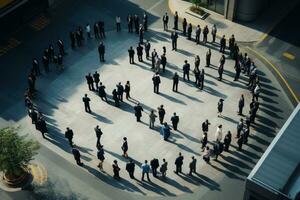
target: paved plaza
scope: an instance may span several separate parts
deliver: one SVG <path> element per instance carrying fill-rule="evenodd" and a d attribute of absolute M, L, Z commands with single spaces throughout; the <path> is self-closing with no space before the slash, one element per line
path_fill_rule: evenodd
<path fill-rule="evenodd" d="M 236 134 L 236 127 L 241 116 L 237 115 L 239 96 L 244 93 L 245 99 L 244 114 L 248 114 L 252 95 L 247 87 L 248 77 L 241 74 L 240 81 L 234 81 L 234 60 L 227 58 L 224 69 L 223 81 L 218 81 L 218 68 L 221 55 L 218 44 L 198 45 L 179 34 L 177 51 L 171 51 L 171 32 L 162 31 L 160 16 L 167 10 L 168 1 L 148 1 L 141 7 L 131 2 L 131 11 L 138 9 L 139 14 L 144 9 L 148 11 L 152 20 L 149 31 L 145 35 L 145 39 L 151 42 L 151 52 L 154 48 L 161 56 L 163 45 L 167 48 L 167 63 L 166 72 L 161 72 L 160 94 L 153 93 L 151 61 L 143 56 L 144 62 L 139 62 L 135 55 L 135 64 L 129 64 L 128 49 L 131 45 L 136 50 L 139 35 L 128 33 L 124 26 L 121 32 L 117 33 L 112 25 L 108 27 L 104 41 L 106 48 L 105 63 L 99 63 L 98 47 L 99 41 L 92 39 L 84 41 L 83 47 L 73 50 L 66 45 L 67 54 L 64 59 L 64 72 L 55 72 L 54 65 L 50 74 L 39 77 L 36 84 L 38 92 L 34 101 L 40 111 L 44 114 L 49 130 L 45 140 L 35 128 L 26 113 L 22 99 L 16 100 L 15 94 L 10 94 L 0 99 L 4 102 L 1 108 L 12 99 L 15 104 L 3 109 L 0 120 L 1 125 L 19 125 L 22 135 L 27 133 L 41 143 L 42 147 L 34 162 L 44 166 L 48 174 L 48 183 L 28 191 L 36 199 L 120 199 L 198 199 L 239 199 L 243 196 L 245 180 L 251 170 L 289 115 L 293 106 L 280 84 L 263 62 L 241 45 L 240 50 L 248 53 L 257 67 L 263 89 L 256 124 L 251 127 L 248 145 L 243 146 L 244 151 L 237 151 Z M 208 133 L 209 146 L 212 147 L 218 125 L 223 124 L 223 136 L 230 130 L 233 136 L 229 152 L 223 152 L 218 161 L 212 159 L 210 166 L 202 160 L 201 143 L 202 134 L 201 123 L 207 119 L 211 122 Z M 169 141 L 164 141 L 160 133 L 160 125 L 157 117 L 154 130 L 149 129 L 149 113 L 153 109 L 158 116 L 157 109 L 160 105 L 164 105 L 166 112 L 165 121 L 171 124 L 170 118 L 175 111 L 180 119 L 177 131 L 172 130 Z M 155 178 L 150 174 L 151 183 L 141 181 L 141 166 L 145 159 L 149 161 L 156 157 L 161 163 L 164 157 L 168 163 L 167 179 Z M 99 71 L 101 82 L 105 85 L 109 103 L 102 101 L 98 94 L 88 90 L 85 77 L 89 73 L 93 73 Z M 112 92 L 120 81 L 124 85 L 129 80 L 131 84 L 131 99 L 120 103 L 120 108 L 115 107 L 112 98 Z M 99 171 L 94 127 L 98 124 L 103 132 L 101 139 L 105 151 L 104 172 Z M 125 168 L 127 159 L 123 157 L 121 147 L 123 137 L 127 137 L 129 146 L 128 155 L 136 162 L 135 174 L 136 180 L 131 180 Z M 84 166 L 77 166 L 67 140 L 63 135 L 67 126 L 74 130 L 74 144 L 79 149 Z M 193 74 L 195 54 L 201 56 L 200 68 L 205 70 L 204 88 L 202 91 L 195 87 Z M 184 155 L 183 174 L 179 175 L 175 174 L 175 160 L 180 151 Z M 182 67 L 186 59 L 191 65 L 190 81 L 183 81 Z M 121 169 L 120 174 L 122 179 L 118 181 L 113 178 L 112 161 L 117 160 Z M 136 122 L 133 107 L 139 102 L 144 109 L 140 123 Z M 172 92 L 172 78 L 175 71 L 180 75 L 178 93 Z M 82 99 L 85 93 L 91 98 L 91 114 L 85 112 Z M 193 155 L 197 160 L 197 174 L 189 176 L 189 164 Z M 217 117 L 217 104 L 220 98 L 224 99 L 223 117 Z M 211 67 L 205 67 L 205 55 L 209 47 L 212 51 Z M 247 38 L 253 36 L 252 33 L 247 34 L 240 31 Z M 95 9 L 86 15 L 97 15 Z M 26 49 L 28 45 L 24 45 L 22 51 L 28 53 Z M 107 12 L 106 17 L 113 19 L 110 15 L 115 15 Z M 171 18 L 170 27 L 173 21 L 170 10 L 168 13 Z M 34 41 L 38 45 L 38 41 L 43 41 L 39 38 Z M 83 7 L 87 12 L 90 7 Z M 56 33 L 53 29 L 48 33 Z"/>

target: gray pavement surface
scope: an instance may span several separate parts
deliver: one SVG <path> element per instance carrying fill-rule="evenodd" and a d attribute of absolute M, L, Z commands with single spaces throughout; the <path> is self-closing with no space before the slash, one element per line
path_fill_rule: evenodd
<path fill-rule="evenodd" d="M 61 33 L 68 45 L 68 33 L 60 30 L 69 30 L 79 24 L 85 24 L 90 18 L 94 19 L 100 13 L 101 18 L 104 13 L 108 32 L 114 28 L 108 25 L 115 17 L 115 6 L 107 1 L 103 1 L 99 4 L 91 6 L 91 2 L 77 1 L 71 4 L 58 5 L 51 14 L 51 22 L 45 29 L 36 33 L 28 30 L 19 35 L 22 41 L 21 45 L 1 57 L 1 66 L 15 66 L 14 74 L 9 67 L 1 68 L 1 72 L 7 75 L 1 81 L 1 106 L 1 126 L 17 122 L 22 125 L 23 132 L 31 132 L 31 137 L 35 137 L 43 143 L 36 160 L 45 165 L 48 171 L 49 184 L 43 187 L 31 189 L 17 193 L 7 193 L 0 191 L 0 199 L 117 199 L 121 196 L 125 199 L 165 199 L 172 198 L 169 191 L 175 190 L 170 188 L 150 185 L 144 186 L 143 192 L 150 193 L 156 193 L 163 192 L 158 196 L 153 197 L 134 193 L 139 190 L 133 183 L 124 180 L 117 184 L 108 176 L 102 176 L 95 168 L 88 167 L 84 170 L 74 165 L 71 155 L 62 149 L 68 147 L 65 141 L 61 140 L 54 144 L 41 140 L 39 134 L 32 133 L 33 127 L 29 125 L 23 105 L 22 92 L 26 86 L 24 82 L 33 56 L 41 53 L 43 47 L 47 45 L 51 39 L 54 43 Z M 258 60 L 254 60 L 261 72 L 263 87 L 263 96 L 257 124 L 252 132 L 250 141 L 246 150 L 240 153 L 235 151 L 235 147 L 231 148 L 232 152 L 223 156 L 219 162 L 212 161 L 212 166 L 199 167 L 201 176 L 191 179 L 183 180 L 192 191 L 186 193 L 185 187 L 178 185 L 177 181 L 171 183 L 184 191 L 176 198 L 181 199 L 241 199 L 243 194 L 243 186 L 245 178 L 292 110 L 292 106 L 276 79 L 268 69 Z M 82 114 L 81 95 L 87 91 L 84 79 L 84 73 L 89 69 L 99 68 L 97 55 L 95 51 L 96 43 L 91 42 L 75 52 L 70 51 L 66 59 L 67 69 L 63 74 L 57 74 L 53 73 L 38 82 L 39 87 L 52 86 L 42 92 L 40 100 L 41 106 L 46 109 L 47 117 L 57 116 L 66 121 L 49 119 L 55 134 L 61 134 L 66 124 L 77 125 L 79 118 L 67 112 L 72 108 L 67 104 L 74 105 Z M 240 82 L 234 88 L 230 81 L 232 77 L 232 62 L 228 61 L 228 70 L 225 76 L 229 81 L 217 86 L 213 84 L 219 84 L 214 78 L 216 71 L 212 69 L 208 70 L 207 88 L 211 90 L 194 96 L 195 88 L 189 85 L 179 84 L 187 88 L 187 95 L 173 97 L 169 94 L 171 82 L 168 73 L 163 79 L 166 84 L 163 89 L 167 91 L 165 96 L 160 97 L 154 101 L 166 102 L 165 105 L 174 104 L 171 109 L 182 107 L 183 116 L 190 115 L 191 111 L 186 109 L 184 104 L 197 106 L 206 104 L 197 101 L 211 102 L 215 101 L 206 108 L 200 106 L 198 110 L 209 109 L 205 112 L 199 112 L 200 115 L 211 112 L 209 108 L 215 109 L 216 99 L 225 94 L 228 99 L 224 107 L 233 118 L 221 119 L 232 128 L 238 117 L 233 116 L 236 108 L 236 97 L 227 94 L 228 88 L 233 88 L 237 95 L 239 90 L 244 90 Z M 122 7 L 131 8 L 133 13 L 142 13 L 143 9 L 152 13 L 152 21 L 153 35 L 149 36 L 160 50 L 163 43 L 168 42 L 169 36 L 156 29 L 161 27 L 160 15 L 167 10 L 167 1 L 128 1 L 124 2 L 118 1 L 123 6 L 117 7 L 116 11 L 122 16 L 126 16 L 128 11 Z M 200 131 L 193 131 L 200 126 L 203 115 L 200 120 L 188 128 L 188 122 L 182 122 L 186 130 L 173 136 L 183 145 L 162 154 L 173 158 L 180 147 L 184 151 L 200 152 L 195 145 L 201 136 Z M 112 70 L 123 71 L 118 67 L 131 68 L 135 71 L 149 77 L 149 80 L 143 80 L 143 85 L 152 89 L 151 84 L 149 66 L 145 65 L 135 66 L 128 66 L 128 60 L 126 51 L 128 45 L 133 42 L 134 36 L 128 38 L 127 33 L 121 33 L 126 35 L 125 44 L 121 38 L 115 42 L 122 46 L 125 50 L 118 58 L 109 61 L 108 65 Z M 187 48 L 194 53 L 200 54 L 203 60 L 205 47 L 197 47 L 180 38 L 179 45 L 188 47 L 176 53 L 170 52 L 171 71 L 178 70 L 176 66 L 180 67 L 184 57 L 188 58 L 192 64 L 192 54 L 187 53 Z M 98 118 L 104 124 L 110 121 L 112 116 L 101 116 L 109 114 L 107 109 L 124 116 L 134 123 L 134 118 L 130 110 L 126 112 L 121 112 L 108 105 L 106 111 L 101 113 L 104 106 L 93 94 L 89 93 L 93 97 L 91 107 L 98 100 L 100 112 Z M 123 76 L 118 75 L 113 82 L 105 81 L 111 90 L 119 79 L 127 79 L 125 72 Z M 70 90 L 67 96 L 62 97 L 58 92 L 63 84 L 65 90 Z M 84 139 L 77 138 L 75 143 L 88 145 Z M 163 142 L 158 135 L 150 133 L 148 137 L 157 137 L 155 141 Z M 217 66 L 220 54 L 216 53 L 213 61 Z M 106 153 L 106 157 L 119 157 L 111 151 Z M 146 126 L 138 125 L 138 130 L 143 130 L 142 134 L 146 133 Z M 146 105 L 154 103 L 150 107 L 156 108 L 157 104 L 149 99 Z M 97 9 L 114 10 L 110 14 L 105 11 L 99 13 Z M 118 144 L 121 137 L 117 136 L 112 143 Z M 92 131 L 89 131 L 88 141 L 92 141 Z M 143 114 L 143 121 L 148 122 L 147 114 Z M 91 116 L 84 117 L 87 122 L 92 121 Z M 93 163 L 92 155 L 85 159 Z M 211 136 L 214 135 L 215 127 L 211 127 Z M 111 70 L 103 70 L 104 74 L 109 74 Z M 138 87 L 139 93 L 143 92 L 143 87 Z M 123 128 L 120 123 L 117 133 Z M 80 12 L 74 13 L 80 8 L 84 8 Z M 36 47 L 31 50 L 31 43 Z M 81 130 L 77 134 L 85 134 Z M 111 148 L 119 149 L 119 145 Z M 139 157 L 140 152 L 133 156 Z M 19 59 L 13 59 L 17 54 Z M 168 162 L 171 167 L 172 160 Z M 79 73 L 74 73 L 75 68 Z M 105 126 L 110 127 L 109 122 Z M 208 173 L 204 177 L 202 173 Z M 190 138 L 191 142 L 186 143 Z M 114 125 L 119 126 L 113 121 Z"/>

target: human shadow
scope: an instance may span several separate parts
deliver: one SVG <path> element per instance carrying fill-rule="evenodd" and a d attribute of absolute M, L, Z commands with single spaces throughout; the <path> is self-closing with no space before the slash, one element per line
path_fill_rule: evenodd
<path fill-rule="evenodd" d="M 218 183 L 211 179 L 206 176 L 202 175 L 198 173 L 194 173 L 195 175 L 199 177 L 199 179 L 198 179 L 201 185 L 203 185 L 207 187 L 211 190 L 214 190 L 221 191 L 220 186 Z"/>
<path fill-rule="evenodd" d="M 184 55 L 189 57 L 193 57 L 195 55 L 185 50 L 181 49 L 177 49 L 177 51 L 175 52 L 177 52 Z"/>
<path fill-rule="evenodd" d="M 215 169 L 221 172 L 226 175 L 226 176 L 230 178 L 239 180 L 244 181 L 244 178 L 239 177 L 239 176 L 234 173 L 230 171 L 225 169 L 221 169 L 221 168 L 216 166 L 216 165 L 211 164 L 210 166 Z"/>
<path fill-rule="evenodd" d="M 228 96 L 216 90 L 211 87 L 207 86 L 206 85 L 203 89 L 203 91 L 204 91 L 214 96 L 216 96 L 224 99 Z"/>
<path fill-rule="evenodd" d="M 222 158 L 229 163 L 230 163 L 238 167 L 240 167 L 246 169 L 252 169 L 250 166 L 239 160 L 229 155 L 230 156 L 223 156 Z"/>
<path fill-rule="evenodd" d="M 138 185 L 139 185 L 144 188 L 150 191 L 154 192 L 163 196 L 175 196 L 177 195 L 164 188 L 152 182 L 141 181 L 137 180 Z"/>
<path fill-rule="evenodd" d="M 238 121 L 231 118 L 227 116 L 222 115 L 221 118 L 232 123 L 237 124 L 238 122 Z"/>
<path fill-rule="evenodd" d="M 184 136 L 186 138 L 192 141 L 197 143 L 201 143 L 202 142 L 198 139 L 188 134 L 184 133 L 180 130 L 177 130 L 177 132 L 178 132 Z"/>
<path fill-rule="evenodd" d="M 179 94 L 186 97 L 191 100 L 194 101 L 196 101 L 202 103 L 204 102 L 194 97 L 181 92 L 176 92 Z"/>
<path fill-rule="evenodd" d="M 183 192 L 190 193 L 194 192 L 189 188 L 186 186 L 180 184 L 176 181 L 175 180 L 170 178 L 171 177 L 166 176 L 166 177 L 161 179 L 161 181 L 170 185 L 174 187 Z"/>
<path fill-rule="evenodd" d="M 186 103 L 181 100 L 178 99 L 168 95 L 164 93 L 159 93 L 159 95 L 175 103 L 180 103 L 178 104 L 186 105 Z"/>
<path fill-rule="evenodd" d="M 185 151 L 189 152 L 195 155 L 200 156 L 200 154 L 199 153 L 194 151 L 194 150 L 189 147 L 185 145 L 176 143 L 175 141 L 168 140 L 166 141 L 175 145 L 181 149 Z"/>
<path fill-rule="evenodd" d="M 279 112 L 282 113 L 283 111 L 279 108 L 269 104 L 262 102 L 261 101 L 260 106 L 261 106 L 269 109 L 275 112 Z M 261 107 L 260 108 L 261 110 Z"/>
<path fill-rule="evenodd" d="M 270 116 L 278 119 L 283 119 L 283 117 L 279 116 L 277 113 L 272 110 L 273 111 L 264 108 L 262 107 L 259 108 L 260 111 L 265 113 Z"/>
<path fill-rule="evenodd" d="M 278 104 L 278 102 L 273 99 L 275 98 L 270 98 L 266 96 L 262 95 L 259 96 L 261 97 L 263 101 L 274 104 Z"/>
<path fill-rule="evenodd" d="M 100 121 L 101 122 L 109 124 L 113 124 L 113 122 L 107 118 L 98 114 L 94 112 L 89 113 L 96 119 Z"/>

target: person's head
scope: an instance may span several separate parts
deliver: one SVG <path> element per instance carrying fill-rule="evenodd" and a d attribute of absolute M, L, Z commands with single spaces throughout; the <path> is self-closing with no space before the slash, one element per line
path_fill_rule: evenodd
<path fill-rule="evenodd" d="M 70 130 L 68 126 L 66 129 L 69 130 Z"/>
<path fill-rule="evenodd" d="M 140 103 L 138 101 L 137 106 L 140 106 Z"/>
<path fill-rule="evenodd" d="M 195 158 L 193 155 L 192 157 L 191 157 L 193 161 Z"/>
<path fill-rule="evenodd" d="M 168 125 L 167 122 L 164 122 L 164 126 L 167 126 Z"/>
<path fill-rule="evenodd" d="M 161 48 L 166 49 L 166 47 L 164 46 Z"/>
<path fill-rule="evenodd" d="M 151 110 L 152 115 L 154 112 L 154 110 Z"/>
<path fill-rule="evenodd" d="M 112 161 L 115 163 L 113 164 L 117 164 L 117 160 Z"/>
<path fill-rule="evenodd" d="M 87 97 L 87 94 L 85 94 L 85 97 Z"/>
<path fill-rule="evenodd" d="M 175 74 L 176 75 L 178 75 L 176 71 Z"/>
<path fill-rule="evenodd" d="M 127 141 L 127 137 L 123 137 L 123 140 L 126 141 Z"/>
<path fill-rule="evenodd" d="M 173 115 L 176 116 L 176 112 L 174 112 Z"/>
<path fill-rule="evenodd" d="M 121 82 L 117 83 L 120 85 L 121 85 Z"/>
<path fill-rule="evenodd" d="M 180 151 L 179 154 L 180 157 L 182 155 Z"/>
<path fill-rule="evenodd" d="M 244 95 L 242 93 L 241 97 L 244 98 Z"/>
<path fill-rule="evenodd" d="M 234 34 L 232 34 L 232 38 L 234 38 Z"/>
<path fill-rule="evenodd" d="M 243 122 L 243 118 L 241 118 L 240 121 Z"/>
<path fill-rule="evenodd" d="M 97 130 L 99 127 L 99 125 L 96 125 Z"/>
<path fill-rule="evenodd" d="M 157 75 L 159 75 L 159 72 L 154 73 Z"/>
<path fill-rule="evenodd" d="M 225 35 L 223 35 L 223 38 L 225 38 Z"/>
<path fill-rule="evenodd" d="M 131 163 L 133 163 L 133 160 L 131 159 L 128 161 Z"/>
<path fill-rule="evenodd" d="M 165 158 L 163 158 L 163 162 L 166 162 Z"/>
<path fill-rule="evenodd" d="M 228 130 L 227 135 L 231 135 L 231 131 L 229 131 Z"/>
<path fill-rule="evenodd" d="M 163 108 L 165 106 L 161 105 L 160 108 Z"/>
<path fill-rule="evenodd" d="M 187 60 L 185 60 L 184 63 L 187 63 Z"/>
<path fill-rule="evenodd" d="M 125 82 L 128 84 L 130 84 L 130 81 Z"/>
<path fill-rule="evenodd" d="M 102 82 L 100 82 L 100 85 L 102 85 Z"/>
<path fill-rule="evenodd" d="M 204 135 L 207 136 L 207 132 L 204 132 Z"/>
<path fill-rule="evenodd" d="M 209 146 L 206 146 L 206 150 L 209 150 Z"/>
<path fill-rule="evenodd" d="M 146 159 L 145 161 L 146 165 L 148 162 Z"/>
<path fill-rule="evenodd" d="M 218 128 L 222 128 L 222 125 L 219 125 Z"/>

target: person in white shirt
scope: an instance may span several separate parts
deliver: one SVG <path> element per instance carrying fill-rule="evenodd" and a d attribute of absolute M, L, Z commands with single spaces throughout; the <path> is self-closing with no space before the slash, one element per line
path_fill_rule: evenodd
<path fill-rule="evenodd" d="M 91 29 L 89 24 L 86 24 L 86 27 L 85 27 L 88 38 L 91 38 Z"/>

